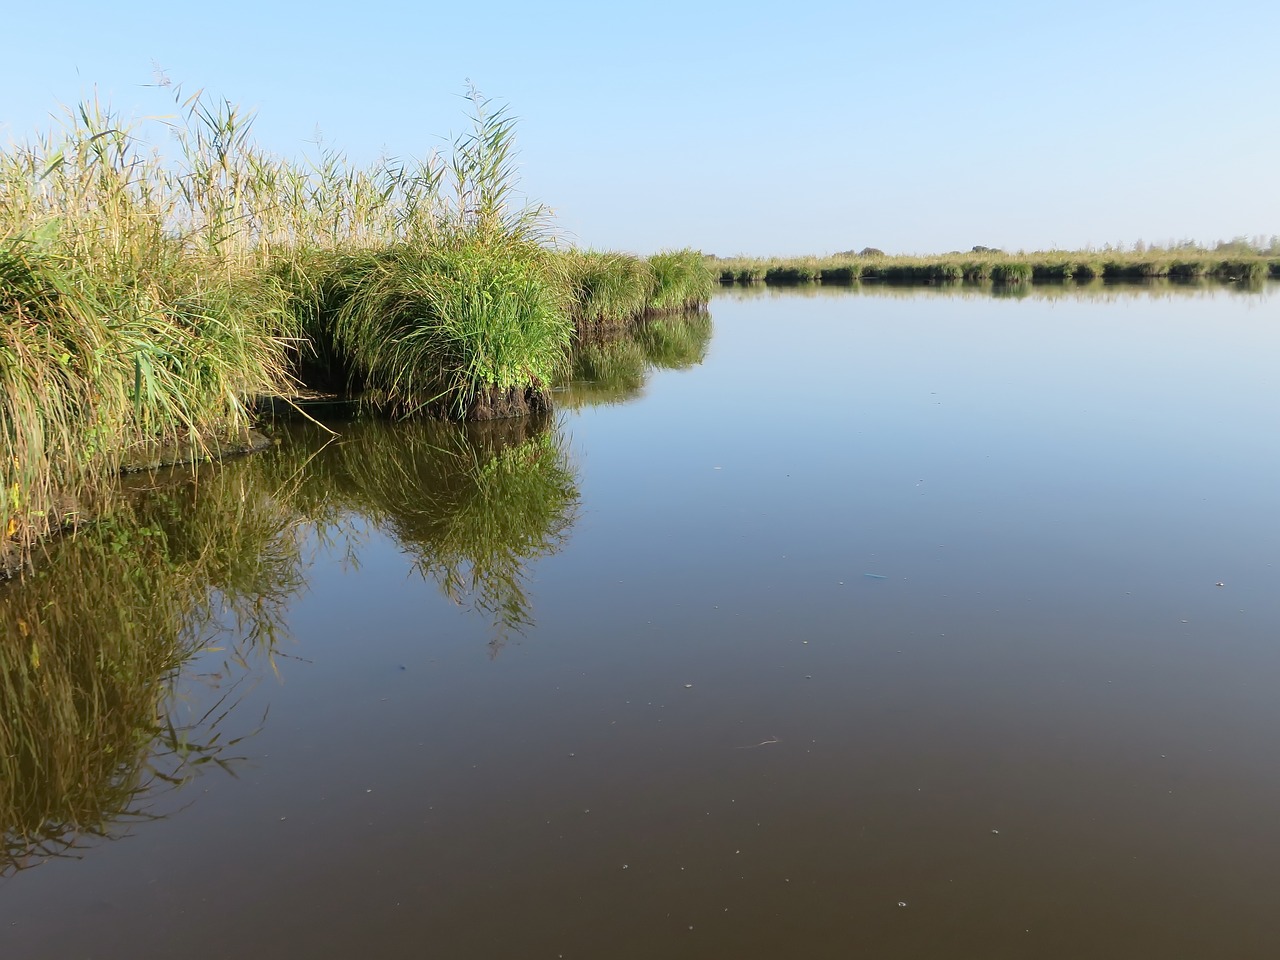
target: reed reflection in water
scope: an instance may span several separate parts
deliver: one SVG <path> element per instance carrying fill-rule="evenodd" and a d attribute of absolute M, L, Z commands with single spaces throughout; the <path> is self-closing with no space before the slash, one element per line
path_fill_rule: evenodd
<path fill-rule="evenodd" d="M 589 406 L 629 402 L 640 396 L 651 371 L 657 369 L 685 369 L 699 365 L 705 360 L 713 332 L 712 318 L 705 311 L 651 319 L 620 330 L 609 330 L 599 334 L 587 334 L 581 337 L 571 356 L 571 382 L 557 393 L 557 402 L 575 410 Z"/>
<path fill-rule="evenodd" d="M 302 588 L 302 572 L 293 516 L 268 492 L 247 484 L 233 472 L 207 474 L 199 484 L 134 479 L 110 517 L 57 544 L 25 580 L 0 587 L 0 827 L 3 831 L 0 876 L 52 856 L 67 856 L 91 837 L 115 837 L 147 813 L 157 793 L 184 783 L 206 764 L 231 769 L 236 738 L 225 738 L 220 724 L 238 700 L 238 685 L 253 660 L 272 655 L 280 635 L 285 604 Z M 210 687 L 200 712 L 191 719 L 174 694 L 183 665 L 209 648 L 221 648 L 225 665 L 200 679 Z"/>
<path fill-rule="evenodd" d="M 327 436 L 315 426 L 297 426 L 286 444 L 244 465 L 262 474 L 260 483 L 286 490 L 289 503 L 322 539 L 342 534 L 351 538 L 351 560 L 358 563 L 358 546 L 348 521 L 355 516 L 394 537 L 420 575 L 436 581 L 450 599 L 493 618 L 496 650 L 507 635 L 532 625 L 532 606 L 527 587 L 527 564 L 560 549 L 578 513 L 578 489 L 563 433 L 548 418 L 521 418 L 460 425 L 433 421 L 394 424 L 372 421 L 342 425 L 337 436 Z"/>
<path fill-rule="evenodd" d="M 448 598 L 493 619 L 492 652 L 534 620 L 527 580 L 528 564 L 561 548 L 576 517 L 579 493 L 562 431 L 545 418 L 470 424 L 370 422 L 343 424 L 336 433 L 315 425 L 284 428 L 280 443 L 260 455 L 192 471 L 164 471 L 131 478 L 109 517 L 53 547 L 27 579 L 0 587 L 0 822 L 4 838 L 0 874 L 57 856 L 72 855 L 90 839 L 119 837 L 133 823 L 151 817 L 158 792 L 181 786 L 208 765 L 234 772 L 239 736 L 226 735 L 223 723 L 241 700 L 240 682 L 271 664 L 287 638 L 287 607 L 303 589 L 311 551 L 342 540 L 350 562 L 359 564 L 360 530 L 371 525 L 393 537 L 421 576 L 435 581 Z"/>

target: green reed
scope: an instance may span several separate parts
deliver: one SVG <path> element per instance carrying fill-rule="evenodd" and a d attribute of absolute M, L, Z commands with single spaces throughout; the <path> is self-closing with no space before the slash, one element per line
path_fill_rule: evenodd
<path fill-rule="evenodd" d="M 181 275 L 158 278 L 136 276 L 128 283 L 95 273 L 67 253 L 13 241 L 0 255 L 0 531 L 21 547 L 67 520 L 75 512 L 78 488 L 101 483 L 142 447 L 162 443 L 197 451 L 211 439 L 245 434 L 250 422 L 246 401 L 255 394 L 280 390 L 286 381 L 281 338 L 272 327 L 283 319 L 281 299 L 272 300 L 230 278 L 215 277 L 204 283 Z"/>

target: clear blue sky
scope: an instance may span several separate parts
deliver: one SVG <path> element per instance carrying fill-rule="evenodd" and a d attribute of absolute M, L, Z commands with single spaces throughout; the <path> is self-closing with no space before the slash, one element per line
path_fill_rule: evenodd
<path fill-rule="evenodd" d="M 280 153 L 299 155 L 316 131 L 360 161 L 381 153 L 424 155 L 466 124 L 460 94 L 467 78 L 518 113 L 523 186 L 555 209 L 561 228 L 582 245 L 644 252 L 685 244 L 723 255 L 821 253 L 873 245 L 895 252 L 935 252 L 984 244 L 1012 249 L 1280 233 L 1280 125 L 1275 119 L 1280 72 L 1280 2 L 1252 0 L 1216 7 L 1190 2 L 958 3 L 601 3 L 300 3 L 244 2 L 167 5 L 70 1 L 55 5 L 17 4 L 5 13 L 6 51 L 0 66 L 0 143 L 48 125 L 50 112 L 96 88 L 124 113 L 160 113 L 170 101 L 150 84 L 153 61 L 189 90 L 200 87 L 258 111 L 257 140 Z"/>

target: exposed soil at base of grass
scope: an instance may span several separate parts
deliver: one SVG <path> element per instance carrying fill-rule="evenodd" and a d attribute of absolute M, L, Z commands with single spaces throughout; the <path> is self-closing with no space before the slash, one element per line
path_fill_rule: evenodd
<path fill-rule="evenodd" d="M 482 391 L 468 406 L 465 419 L 471 421 L 483 421 L 540 415 L 551 411 L 550 393 L 539 385 L 518 387 Z"/>

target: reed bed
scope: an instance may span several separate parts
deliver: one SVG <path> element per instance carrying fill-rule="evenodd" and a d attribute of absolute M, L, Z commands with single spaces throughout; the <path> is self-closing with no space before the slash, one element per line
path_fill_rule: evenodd
<path fill-rule="evenodd" d="M 927 257 L 887 256 L 876 251 L 865 255 L 839 254 L 831 257 L 763 258 L 709 258 L 708 265 L 723 285 L 752 285 L 797 286 L 815 283 L 845 285 L 865 281 L 910 285 L 928 285 L 989 281 L 1001 285 L 1076 281 L 1214 278 L 1218 280 L 1251 282 L 1266 276 L 1280 277 L 1280 261 L 1264 248 L 1242 250 L 1233 243 L 1230 255 L 1186 247 L 1125 252 L 1059 251 L 1008 254 L 988 249 Z"/>
<path fill-rule="evenodd" d="M 625 254 L 590 251 L 568 251 L 557 259 L 563 286 L 568 292 L 571 313 L 578 329 L 626 324 L 646 314 L 652 307 L 655 278 L 650 265 L 640 258 Z"/>
<path fill-rule="evenodd" d="M 103 486 L 141 450 L 177 450 L 176 459 L 196 459 L 248 435 L 258 397 L 291 396 L 299 385 L 358 395 L 365 410 L 398 417 L 425 415 L 463 419 L 520 415 L 547 407 L 549 386 L 565 370 L 574 327 L 705 306 L 715 282 L 700 253 L 682 250 L 648 258 L 555 251 L 548 210 L 520 199 L 515 171 L 515 117 L 471 90 L 472 127 L 453 141 L 449 153 L 411 162 L 385 159 L 361 168 L 330 149 L 303 163 L 276 157 L 254 144 L 251 116 L 223 100 L 175 91 L 178 120 L 158 129 L 127 121 L 95 102 L 68 111 L 61 129 L 0 152 L 0 571 L 28 554 L 33 543 L 76 520 L 87 490 Z M 176 155 L 163 156 L 143 146 L 149 141 L 175 144 Z"/>
<path fill-rule="evenodd" d="M 779 287 L 762 284 L 724 286 L 718 297 L 735 299 L 782 298 L 840 298 L 852 296 L 882 298 L 913 298 L 934 296 L 973 299 L 982 298 L 1056 300 L 1084 300 L 1102 302 L 1114 302 L 1130 299 L 1177 299 L 1215 296 L 1224 293 L 1235 296 L 1250 296 L 1266 292 L 1273 281 L 1264 277 L 1249 281 L 1229 283 L 1206 277 L 1187 279 L 1166 277 L 1140 280 L 1084 280 L 1068 283 L 1049 283 L 997 284 L 987 281 L 918 285 L 896 284 L 876 281 L 847 284 L 817 283 L 794 287 Z"/>
<path fill-rule="evenodd" d="M 287 381 L 281 339 L 271 327 L 280 320 L 280 302 L 270 303 L 230 279 L 184 283 L 180 276 L 167 289 L 142 279 L 128 285 L 108 282 L 69 257 L 16 246 L 0 251 L 0 471 L 0 518 L 6 539 L 21 546 L 74 518 L 85 484 L 112 475 L 143 450 L 160 444 L 193 451 L 246 434 L 250 424 L 245 398 L 281 389 Z"/>

